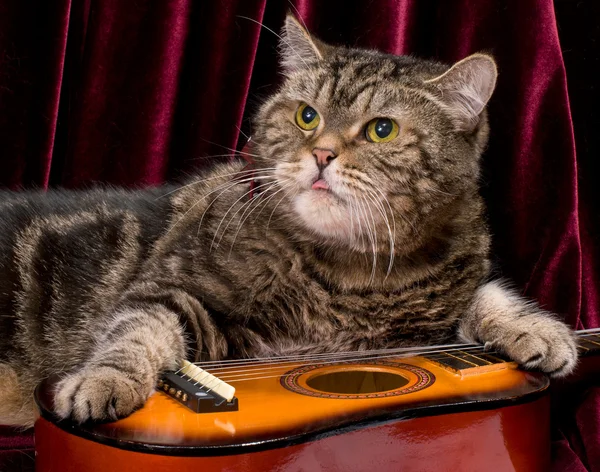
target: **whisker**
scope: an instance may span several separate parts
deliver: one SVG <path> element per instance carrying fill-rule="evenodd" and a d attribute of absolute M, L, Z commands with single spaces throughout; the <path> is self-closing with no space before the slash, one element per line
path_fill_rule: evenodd
<path fill-rule="evenodd" d="M 176 223 L 173 224 L 165 234 L 165 236 L 169 234 L 186 216 L 210 194 L 209 194 L 202 197 L 196 202 L 178 219 Z"/>
<path fill-rule="evenodd" d="M 155 201 L 176 192 L 197 184 L 217 179 L 220 179 L 224 177 L 240 175 L 243 176 L 248 176 L 258 172 L 260 174 L 266 173 L 268 171 L 273 171 L 277 168 L 273 167 L 271 168 L 252 169 L 242 170 L 234 173 L 222 174 L 217 176 L 206 178 L 200 178 L 200 179 L 185 185 L 179 186 L 175 189 L 156 198 Z M 274 174 L 273 172 L 270 173 Z"/>
<path fill-rule="evenodd" d="M 301 22 L 305 30 L 310 34 L 309 30 L 300 13 L 291 0 L 288 0 L 288 3 L 293 10 L 294 10 L 296 14 L 296 18 Z"/>
<path fill-rule="evenodd" d="M 262 194 L 272 190 L 270 189 L 279 184 L 276 181 L 273 185 L 257 196 L 250 199 L 241 206 L 230 219 L 230 220 L 223 232 L 218 244 L 220 245 L 221 240 L 225 232 L 230 225 L 237 214 L 243 209 L 245 209 L 239 219 L 240 223 L 238 224 L 238 228 L 234 236 L 234 238 L 229 250 L 228 259 L 230 258 L 232 253 L 235 242 L 244 220 L 243 219 L 245 214 L 251 207 L 253 203 L 256 203 L 256 206 L 260 205 L 259 199 L 263 198 Z"/>
<path fill-rule="evenodd" d="M 261 204 L 266 204 L 274 195 L 268 196 L 266 202 L 262 200 L 256 199 L 257 201 L 256 205 L 251 209 L 251 205 L 246 208 L 240 218 L 240 223 L 239 223 L 231 246 L 229 255 L 231 255 L 234 246 L 238 236 L 245 222 L 251 215 L 251 214 L 261 206 Z M 287 179 L 285 182 L 291 179 Z M 246 216 L 246 211 L 248 213 Z"/>
<path fill-rule="evenodd" d="M 377 199 L 375 194 L 370 190 L 366 188 L 367 196 L 376 206 L 376 207 L 383 218 L 388 230 L 389 239 L 390 243 L 390 255 L 388 269 L 386 275 L 386 279 L 391 272 L 393 264 L 394 256 L 394 242 L 392 236 L 392 232 L 388 217 L 386 212 L 380 200 Z"/>
<path fill-rule="evenodd" d="M 266 225 L 266 231 L 270 230 L 269 229 L 271 220 L 275 212 L 278 207 L 282 202 L 289 194 L 291 192 L 286 192 L 282 197 L 277 203 L 272 210 Z M 283 190 L 292 186 L 288 184 L 288 186 L 281 189 L 282 190 Z M 278 190 L 273 196 L 277 193 L 279 193 L 279 191 Z"/>
<path fill-rule="evenodd" d="M 359 205 L 359 209 L 361 209 L 361 212 L 364 217 L 365 228 L 368 239 L 371 244 L 372 252 L 374 255 L 374 259 L 372 263 L 372 269 L 371 273 L 370 284 L 374 281 L 374 274 L 376 265 L 375 252 L 375 243 L 372 230 L 366 210 L 364 203 L 364 198 L 362 195 L 358 195 L 359 199 L 356 200 Z"/>
<path fill-rule="evenodd" d="M 371 278 L 371 283 L 375 282 L 374 281 L 376 270 L 377 261 L 378 247 L 377 233 L 376 226 L 373 214 L 370 206 L 364 195 L 360 195 L 366 207 L 369 211 L 371 218 L 372 227 L 371 225 L 370 228 L 372 231 L 372 236 L 373 260 Z"/>
<path fill-rule="evenodd" d="M 271 178 L 271 176 L 252 176 L 251 178 L 234 181 L 234 183 L 229 186 L 219 193 L 210 203 L 204 211 L 201 217 L 198 228 L 197 233 L 199 235 L 202 224 L 207 211 L 209 210 L 219 197 L 239 183 L 242 182 L 250 182 L 264 178 Z M 214 191 L 209 193 L 214 193 Z"/>
<path fill-rule="evenodd" d="M 450 193 L 440 190 L 436 188 L 431 187 L 431 188 L 427 189 L 430 190 L 434 192 L 449 196 L 458 196 L 459 194 L 454 193 Z"/>
<path fill-rule="evenodd" d="M 234 153 L 242 155 L 246 155 L 259 158 L 262 156 L 255 154 L 249 153 L 241 150 L 237 150 L 220 144 L 200 137 L 199 139 L 200 139 L 208 143 L 222 148 L 230 151 Z"/>
<path fill-rule="evenodd" d="M 245 193 L 236 200 L 235 201 L 224 214 L 219 223 L 213 237 L 209 251 L 213 248 L 217 235 L 222 224 L 227 216 L 237 203 L 245 197 L 257 190 L 266 186 L 278 185 L 276 180 L 274 184 L 272 181 L 265 183 L 250 189 L 249 191 Z M 220 240 L 216 247 L 218 248 L 220 242 L 228 226 L 224 230 Z"/>
<path fill-rule="evenodd" d="M 240 158 L 239 154 L 239 152 L 234 153 L 230 152 L 231 153 L 221 154 L 215 154 L 203 156 L 200 156 L 186 159 L 186 162 L 192 161 L 209 159 L 214 158 L 228 157 L 234 159 L 232 158 L 238 159 Z M 248 161 L 242 158 L 241 159 L 246 162 Z"/>
<path fill-rule="evenodd" d="M 274 196 L 281 191 L 285 190 L 285 189 L 290 187 L 293 184 L 289 183 L 293 180 L 289 178 L 287 179 L 286 180 L 286 185 L 282 186 L 282 188 L 276 192 L 263 202 L 261 202 L 262 207 L 258 213 L 255 216 L 253 221 L 255 222 L 262 213 Z M 266 229 L 268 230 L 268 224 Z"/>
<path fill-rule="evenodd" d="M 239 126 L 235 125 L 235 126 L 239 132 L 240 133 L 247 139 L 247 142 L 251 141 L 251 137 L 249 136 L 245 133 L 242 130 Z"/>
<path fill-rule="evenodd" d="M 356 192 L 354 189 L 349 189 L 352 193 L 353 198 L 353 202 L 355 205 L 357 218 L 359 229 L 359 241 L 361 245 L 361 251 L 364 251 L 365 260 L 368 264 L 368 257 L 365 250 L 364 245 L 365 245 L 364 240 L 365 239 L 364 232 L 362 226 L 362 218 L 359 209 L 358 200 Z"/>
<path fill-rule="evenodd" d="M 255 180 L 266 178 L 271 178 L 271 176 L 253 176 L 249 178 L 240 179 L 232 181 L 234 182 L 229 181 L 226 183 L 219 186 L 207 194 L 198 199 L 198 201 L 193 204 L 176 223 L 174 223 L 165 235 L 168 234 L 178 224 L 199 204 L 206 198 L 211 195 L 220 190 L 224 187 L 226 187 L 210 204 L 203 213 L 198 230 L 198 234 L 199 232 L 201 223 L 204 216 L 206 212 L 219 197 L 228 190 L 241 183 L 251 182 Z"/>
<path fill-rule="evenodd" d="M 294 47 L 282 37 L 273 30 L 269 28 L 260 22 L 251 18 L 244 16 L 240 15 L 236 15 L 240 18 L 243 18 L 253 22 L 264 28 L 275 35 L 278 38 L 290 48 L 298 57 L 305 65 L 308 68 L 308 64 L 304 60 L 301 55 L 297 52 Z"/>
<path fill-rule="evenodd" d="M 395 244 L 396 236 L 396 225 L 394 213 L 391 207 L 391 205 L 388 199 L 383 192 L 379 188 L 375 187 L 373 187 L 375 190 L 379 192 L 383 199 L 386 203 L 392 217 L 393 235 L 393 240 Z"/>
<path fill-rule="evenodd" d="M 351 232 L 350 235 L 350 239 L 353 243 L 355 238 L 354 231 L 353 210 L 353 208 L 351 204 L 351 200 L 348 201 L 348 205 L 350 212 L 350 228 Z"/>

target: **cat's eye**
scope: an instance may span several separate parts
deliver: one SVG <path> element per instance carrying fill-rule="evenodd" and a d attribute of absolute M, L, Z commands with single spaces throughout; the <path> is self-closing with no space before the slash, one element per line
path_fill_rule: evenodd
<path fill-rule="evenodd" d="M 368 141 L 376 143 L 383 143 L 391 141 L 399 135 L 399 128 L 396 122 L 388 118 L 377 118 L 368 123 L 365 129 L 365 136 Z"/>
<path fill-rule="evenodd" d="M 320 121 L 320 117 L 316 110 L 305 103 L 301 103 L 296 112 L 296 117 L 295 117 L 297 125 L 302 129 L 307 131 L 314 130 L 319 125 Z"/>

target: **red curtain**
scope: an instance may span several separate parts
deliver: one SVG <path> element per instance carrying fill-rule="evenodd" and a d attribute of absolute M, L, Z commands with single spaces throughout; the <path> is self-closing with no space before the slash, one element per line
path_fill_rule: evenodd
<path fill-rule="evenodd" d="M 497 91 L 490 104 L 491 140 L 484 158 L 483 192 L 488 204 L 498 275 L 513 279 L 527 295 L 537 298 L 544 307 L 556 311 L 577 329 L 600 326 L 599 288 L 599 253 L 600 229 L 591 162 L 600 152 L 597 135 L 600 95 L 590 64 L 598 64 L 600 10 L 595 0 L 507 0 L 380 0 L 376 2 L 337 0 L 326 1 L 208 0 L 53 0 L 0 0 L 0 184 L 14 189 L 52 186 L 83 187 L 99 182 L 130 186 L 156 185 L 222 159 L 236 146 L 240 131 L 251 133 L 248 117 L 264 97 L 277 86 L 276 36 L 266 28 L 278 31 L 288 10 L 299 12 L 311 31 L 328 42 L 380 49 L 391 53 L 416 55 L 451 62 L 477 51 L 488 51 L 498 59 L 500 73 Z M 600 471 L 600 389 L 591 388 L 578 400 L 560 406 L 565 418 L 555 444 L 556 471 Z M 560 43 L 569 44 L 564 59 Z M 568 95 L 566 73 L 571 84 Z"/>

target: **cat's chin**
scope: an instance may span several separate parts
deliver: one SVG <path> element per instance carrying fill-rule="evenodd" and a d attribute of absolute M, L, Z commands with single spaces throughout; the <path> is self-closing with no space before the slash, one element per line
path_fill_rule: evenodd
<path fill-rule="evenodd" d="M 340 241 L 350 242 L 353 237 L 351 217 L 348 206 L 331 192 L 324 190 L 308 190 L 296 196 L 293 203 L 294 209 L 299 216 L 306 227 L 317 234 Z"/>

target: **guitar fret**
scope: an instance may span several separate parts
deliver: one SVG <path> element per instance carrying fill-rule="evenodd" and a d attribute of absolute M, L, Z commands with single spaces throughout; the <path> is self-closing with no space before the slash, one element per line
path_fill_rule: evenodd
<path fill-rule="evenodd" d="M 499 364 L 503 364 L 509 361 L 501 358 L 499 354 L 493 351 L 495 355 L 490 354 L 483 349 L 482 346 L 481 351 L 477 350 L 475 354 L 460 350 L 455 350 L 451 352 L 447 352 L 431 355 L 422 355 L 424 357 L 450 368 L 450 369 L 458 371 Z"/>
<path fill-rule="evenodd" d="M 429 358 L 436 362 L 449 367 L 456 370 L 468 369 L 473 367 L 473 365 L 466 362 L 460 359 L 461 358 L 454 357 L 445 352 L 444 353 L 436 354 L 425 355 L 422 357 Z"/>
<path fill-rule="evenodd" d="M 494 363 L 479 356 L 468 353 L 464 353 L 464 351 L 458 351 L 462 353 L 463 353 L 467 356 L 475 359 L 479 361 L 483 362 L 483 364 L 477 364 L 481 366 L 484 365 L 490 365 Z"/>
<path fill-rule="evenodd" d="M 494 351 L 489 352 L 484 350 L 482 345 L 481 350 L 477 350 L 472 352 L 460 350 L 452 350 L 452 352 L 444 352 L 435 354 L 423 355 L 422 356 L 456 371 L 471 369 L 493 365 L 509 363 L 510 359 L 503 358 L 503 355 Z M 598 333 L 579 333 L 577 347 L 581 356 L 592 355 L 600 350 L 600 332 Z"/>
<path fill-rule="evenodd" d="M 600 334 L 592 333 L 587 333 L 583 332 L 579 334 L 578 338 L 577 347 L 579 352 L 581 356 L 584 356 L 597 354 L 600 349 Z"/>
<path fill-rule="evenodd" d="M 477 354 L 481 357 L 489 360 L 491 364 L 499 363 L 503 363 L 507 362 L 507 360 L 500 357 L 498 353 L 494 353 L 498 355 L 493 355 L 489 353 L 483 352 L 485 353 Z"/>
<path fill-rule="evenodd" d="M 585 339 L 579 339 L 578 346 L 578 348 L 580 355 L 584 356 L 588 355 L 592 355 L 596 353 L 600 350 L 600 346 Z"/>
<path fill-rule="evenodd" d="M 454 354 L 448 353 L 446 354 L 461 361 L 471 365 L 471 366 L 478 367 L 478 364 L 475 363 L 467 360 L 456 355 Z"/>
<path fill-rule="evenodd" d="M 583 340 L 589 343 L 591 343 L 599 347 L 600 347 L 600 341 L 594 341 L 588 338 L 583 338 Z"/>

